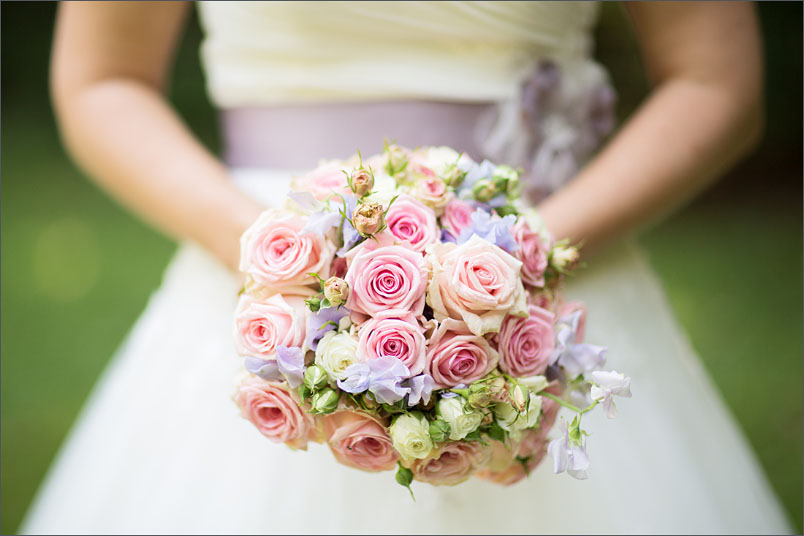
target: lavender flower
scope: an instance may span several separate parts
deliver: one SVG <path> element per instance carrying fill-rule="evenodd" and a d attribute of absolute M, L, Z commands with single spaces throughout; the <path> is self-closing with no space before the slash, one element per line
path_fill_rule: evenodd
<path fill-rule="evenodd" d="M 363 392 L 369 389 L 370 381 L 370 376 L 371 370 L 368 364 L 364 363 L 354 363 L 346 368 L 344 371 L 345 378 L 337 380 L 337 384 L 340 389 L 346 392 L 354 394 Z"/>
<path fill-rule="evenodd" d="M 602 367 L 606 362 L 605 354 L 607 350 L 605 347 L 582 343 L 575 343 L 581 311 L 576 311 L 570 315 L 560 318 L 556 333 L 556 345 L 550 363 L 557 363 L 562 366 L 570 377 L 574 377 Z"/>
<path fill-rule="evenodd" d="M 318 347 L 318 343 L 327 331 L 334 330 L 341 319 L 349 315 L 351 311 L 343 306 L 339 307 L 333 307 L 323 308 L 311 315 L 308 321 L 307 332 L 305 342 L 308 348 L 315 351 Z"/>
<path fill-rule="evenodd" d="M 631 397 L 630 385 L 631 379 L 615 371 L 595 371 L 590 374 L 593 384 L 591 388 L 591 396 L 593 400 L 600 400 L 608 418 L 614 418 L 616 415 L 616 407 L 613 402 L 612 396 L 621 396 L 627 398 Z"/>
<path fill-rule="evenodd" d="M 276 361 L 264 361 L 260 359 L 252 357 L 246 357 L 244 363 L 247 371 L 260 377 L 266 380 L 272 380 L 281 381 L 283 377 L 280 372 Z"/>
<path fill-rule="evenodd" d="M 434 380 L 430 375 L 425 373 L 411 378 L 407 381 L 407 385 L 410 389 L 410 393 L 408 399 L 408 406 L 416 406 L 421 400 L 426 404 L 429 402 L 434 385 Z"/>
<path fill-rule="evenodd" d="M 460 245 L 467 241 L 475 234 L 481 238 L 511 253 L 515 252 L 519 248 L 510 230 L 516 222 L 516 217 L 512 214 L 499 219 L 493 219 L 491 215 L 481 209 L 479 209 L 471 214 L 472 225 L 462 230 L 458 238 L 456 243 Z"/>
<path fill-rule="evenodd" d="M 335 254 L 340 257 L 344 255 L 362 238 L 360 234 L 348 220 L 344 220 L 342 228 L 343 240 L 343 246 Z M 351 218 L 357 205 L 357 200 L 355 196 L 347 195 L 344 198 L 346 203 L 345 214 L 350 218 Z"/>
<path fill-rule="evenodd" d="M 304 368 L 304 353 L 300 347 L 289 347 L 282 345 L 277 347 L 277 362 L 278 369 L 286 379 L 290 387 L 294 389 L 299 387 L 303 380 Z"/>
<path fill-rule="evenodd" d="M 308 219 L 308 221 L 302 231 L 305 232 L 309 232 L 320 236 L 324 236 L 333 228 L 339 226 L 342 216 L 337 210 L 322 210 L 311 214 Z"/>
<path fill-rule="evenodd" d="M 585 443 L 581 439 L 582 434 L 578 428 L 578 421 L 577 418 L 573 421 L 573 429 L 578 433 L 573 433 L 571 438 L 566 422 L 562 420 L 561 423 L 563 435 L 549 443 L 548 450 L 554 462 L 554 472 L 558 474 L 565 471 L 571 476 L 580 480 L 586 479 L 588 476 L 586 472 L 590 464 L 588 456 L 585 449 Z"/>
<path fill-rule="evenodd" d="M 400 384 L 402 380 L 410 375 L 410 371 L 406 365 L 396 358 L 392 357 L 381 357 L 368 361 L 370 372 L 370 384 L 369 389 L 373 394 L 377 402 L 382 403 L 392 404 L 404 398 L 412 390 L 408 387 L 402 387 Z"/>

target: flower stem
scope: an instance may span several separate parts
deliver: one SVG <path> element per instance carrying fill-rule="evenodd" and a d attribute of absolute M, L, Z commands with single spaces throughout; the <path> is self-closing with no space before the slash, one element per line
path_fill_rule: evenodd
<path fill-rule="evenodd" d="M 581 415 L 588 412 L 598 405 L 599 400 L 595 400 L 591 405 L 587 407 L 582 409 L 575 406 L 550 393 L 549 393 L 543 391 L 538 394 L 554 401 L 566 408 Z"/>

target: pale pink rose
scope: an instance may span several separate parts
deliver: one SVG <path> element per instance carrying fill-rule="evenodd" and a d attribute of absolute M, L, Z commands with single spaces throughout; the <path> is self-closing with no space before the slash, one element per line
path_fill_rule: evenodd
<path fill-rule="evenodd" d="M 440 235 L 434 211 L 409 195 L 400 195 L 390 207 L 386 216 L 387 229 L 398 239 L 408 241 L 412 249 L 423 253 L 426 246 L 440 240 Z"/>
<path fill-rule="evenodd" d="M 335 249 L 334 245 L 323 237 L 302 230 L 306 223 L 306 219 L 295 213 L 277 210 L 265 210 L 258 219 L 241 237 L 241 249 L 240 270 L 247 273 L 258 283 L 272 289 L 281 291 L 284 287 L 313 284 L 317 284 L 317 280 L 307 274 L 313 272 L 326 279 L 329 275 L 329 269 Z"/>
<path fill-rule="evenodd" d="M 433 451 L 427 458 L 414 460 L 410 467 L 415 480 L 436 485 L 455 485 L 463 482 L 473 475 L 478 468 L 487 462 L 491 450 L 477 441 L 468 442 L 460 441 L 444 443 Z"/>
<path fill-rule="evenodd" d="M 528 305 L 534 305 L 548 310 L 552 310 L 554 303 L 553 297 L 547 292 L 542 291 L 540 292 L 535 292 L 528 295 L 527 301 Z"/>
<path fill-rule="evenodd" d="M 529 317 L 525 318 L 510 316 L 506 317 L 501 327 L 498 338 L 498 347 L 500 354 L 500 368 L 508 374 L 514 377 L 527 377 L 544 373 L 547 367 L 554 348 L 554 328 L 555 316 L 549 311 L 530 304 L 528 308 Z"/>
<path fill-rule="evenodd" d="M 474 234 L 468 241 L 459 246 L 449 243 L 432 245 L 428 250 L 427 259 L 431 267 L 432 275 L 428 288 L 427 301 L 431 307 L 437 320 L 447 318 L 462 319 L 474 334 L 481 335 L 491 332 L 498 332 L 505 315 L 527 316 L 526 295 L 520 276 L 521 262 L 500 248 Z"/>
<path fill-rule="evenodd" d="M 514 255 L 522 262 L 521 275 L 522 279 L 525 284 L 537 287 L 544 287 L 544 274 L 548 264 L 548 255 L 551 245 L 543 241 L 540 235 L 529 227 L 524 218 L 520 217 L 513 227 L 512 232 L 513 236 L 519 247 Z"/>
<path fill-rule="evenodd" d="M 349 171 L 347 167 L 340 163 L 334 162 L 329 162 L 317 168 L 302 176 L 294 177 L 291 183 L 291 189 L 296 190 L 307 191 L 311 192 L 316 199 L 323 200 L 334 194 L 346 195 L 351 193 L 348 187 L 347 177 L 343 170 Z"/>
<path fill-rule="evenodd" d="M 586 318 L 587 310 L 585 305 L 583 302 L 573 301 L 571 302 L 567 302 L 560 305 L 558 311 L 558 318 L 562 318 L 568 316 L 577 311 L 582 311 L 578 322 L 575 341 L 577 343 L 582 343 L 584 339 Z"/>
<path fill-rule="evenodd" d="M 320 442 L 321 438 L 315 419 L 303 409 L 289 391 L 285 382 L 268 381 L 256 376 L 248 376 L 238 387 L 234 400 L 241 410 L 241 415 L 252 422 L 261 433 L 274 442 L 287 444 L 293 448 L 306 449 L 308 441 Z"/>
<path fill-rule="evenodd" d="M 424 371 L 426 364 L 426 342 L 422 328 L 412 313 L 400 314 L 392 312 L 380 313 L 380 314 L 361 325 L 358 332 L 359 340 L 357 354 L 358 360 L 362 362 L 381 357 L 393 357 L 398 359 L 407 366 L 410 371 L 410 376 L 415 376 Z"/>
<path fill-rule="evenodd" d="M 345 278 L 350 288 L 350 293 L 346 304 L 347 308 L 355 312 L 375 316 L 386 311 L 394 311 L 409 312 L 417 316 L 423 313 L 428 274 L 424 259 L 421 254 L 402 246 L 375 246 L 373 241 L 366 241 L 371 243 L 364 246 L 351 258 Z"/>
<path fill-rule="evenodd" d="M 460 235 L 461 231 L 465 228 L 471 226 L 471 215 L 475 210 L 469 203 L 458 200 L 451 200 L 445 207 L 440 221 L 443 228 L 445 229 L 456 238 Z"/>
<path fill-rule="evenodd" d="M 412 195 L 427 206 L 432 208 L 439 216 L 443 209 L 450 201 L 454 199 L 454 193 L 447 187 L 446 183 L 431 170 L 422 166 L 414 167 L 414 174 L 418 175 L 412 189 Z M 425 173 L 418 171 L 423 170 Z"/>
<path fill-rule="evenodd" d="M 495 465 L 489 464 L 475 472 L 476 477 L 505 486 L 515 484 L 523 479 L 539 465 L 545 455 L 547 443 L 536 430 L 531 429 L 523 432 L 522 440 L 512 448 L 499 453 Z M 495 447 L 502 449 L 507 448 L 495 440 Z M 524 465 L 516 457 L 527 460 Z"/>
<path fill-rule="evenodd" d="M 342 464 L 366 471 L 385 471 L 393 469 L 397 462 L 398 457 L 386 428 L 379 419 L 364 412 L 341 410 L 324 417 L 324 428 L 328 444 L 336 459 Z"/>
<path fill-rule="evenodd" d="M 235 314 L 235 323 L 234 330 L 236 347 L 239 354 L 266 360 L 275 358 L 276 347 L 281 345 L 301 347 L 305 339 L 307 319 L 309 313 L 302 296 L 286 296 L 275 294 L 263 301 L 258 301 L 245 294 L 240 297 Z"/>
<path fill-rule="evenodd" d="M 427 351 L 428 372 L 433 377 L 436 389 L 454 386 L 461 383 L 467 385 L 483 377 L 496 367 L 499 359 L 498 353 L 488 342 L 484 337 L 473 334 L 463 322 L 451 319 L 446 319 L 441 322 L 429 341 Z"/>

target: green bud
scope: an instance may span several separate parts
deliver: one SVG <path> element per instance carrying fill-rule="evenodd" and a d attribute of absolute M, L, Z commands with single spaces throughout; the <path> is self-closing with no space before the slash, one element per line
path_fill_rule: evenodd
<path fill-rule="evenodd" d="M 312 392 L 309 387 L 302 383 L 298 388 L 297 391 L 299 395 L 302 400 L 306 400 L 308 398 L 312 395 Z"/>
<path fill-rule="evenodd" d="M 305 370 L 303 378 L 303 383 L 310 391 L 314 392 L 328 386 L 328 377 L 326 371 L 318 365 L 311 365 Z"/>
<path fill-rule="evenodd" d="M 460 170 L 457 165 L 453 164 L 448 168 L 444 174 L 443 179 L 446 184 L 451 187 L 456 188 L 460 186 L 463 182 L 465 178 L 466 173 Z"/>
<path fill-rule="evenodd" d="M 449 437 L 451 429 L 449 423 L 441 419 L 437 419 L 437 420 L 430 422 L 429 429 L 429 434 L 431 438 L 434 442 L 441 442 L 446 441 Z"/>
<path fill-rule="evenodd" d="M 576 445 L 581 446 L 583 442 L 583 435 L 587 434 L 580 427 L 580 420 L 579 415 L 576 415 L 570 424 L 568 428 L 569 443 Z"/>
<path fill-rule="evenodd" d="M 332 413 L 337 407 L 340 396 L 340 393 L 328 387 L 312 395 L 311 404 L 313 413 L 324 414 Z"/>
<path fill-rule="evenodd" d="M 468 404 L 475 408 L 483 408 L 489 405 L 492 400 L 490 390 L 487 382 L 474 382 L 469 388 Z"/>
<path fill-rule="evenodd" d="M 317 297 L 313 297 L 305 299 L 305 303 L 309 309 L 313 312 L 318 312 L 321 307 L 321 299 Z"/>
<path fill-rule="evenodd" d="M 495 168 L 493 175 L 493 179 L 501 179 L 505 181 L 518 181 L 519 177 L 519 173 L 513 168 L 507 165 L 500 165 Z"/>
<path fill-rule="evenodd" d="M 488 202 L 495 196 L 496 190 L 493 183 L 485 178 L 477 181 L 473 187 L 472 194 L 475 199 L 481 202 Z"/>
<path fill-rule="evenodd" d="M 407 488 L 411 495 L 411 496 L 415 502 L 415 497 L 410 486 L 413 480 L 413 474 L 411 470 L 405 467 L 400 463 L 398 463 L 398 468 L 397 472 L 395 476 L 396 481 L 401 485 Z"/>

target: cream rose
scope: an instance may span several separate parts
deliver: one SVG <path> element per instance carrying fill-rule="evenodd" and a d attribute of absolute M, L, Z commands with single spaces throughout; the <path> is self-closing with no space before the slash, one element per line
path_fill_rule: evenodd
<path fill-rule="evenodd" d="M 450 425 L 450 432 L 449 439 L 454 440 L 460 440 L 466 437 L 470 433 L 475 431 L 480 426 L 483 419 L 483 414 L 468 408 L 465 401 L 461 396 L 450 398 L 441 398 L 436 406 L 437 414 L 446 422 Z"/>
<path fill-rule="evenodd" d="M 351 365 L 360 362 L 357 352 L 358 348 L 358 342 L 356 338 L 347 333 L 338 333 L 329 330 L 319 342 L 315 352 L 315 364 L 324 369 L 332 382 L 339 379 L 345 379 L 344 371 Z"/>
<path fill-rule="evenodd" d="M 395 418 L 389 429 L 394 447 L 401 457 L 405 460 L 419 459 L 426 458 L 430 453 L 433 448 L 433 443 L 430 437 L 429 430 L 429 424 L 426 418 L 421 414 L 417 412 L 402 414 Z"/>
<path fill-rule="evenodd" d="M 427 302 L 431 307 L 437 320 L 448 318 L 463 320 L 473 334 L 481 336 L 490 332 L 498 332 L 506 314 L 517 316 L 527 316 L 526 294 L 520 277 L 521 262 L 503 250 L 474 234 L 468 241 L 459 246 L 449 243 L 430 246 L 426 257 L 432 272 L 427 294 Z"/>

